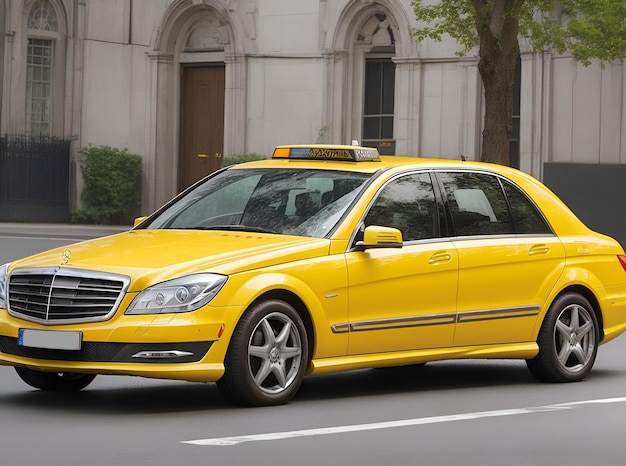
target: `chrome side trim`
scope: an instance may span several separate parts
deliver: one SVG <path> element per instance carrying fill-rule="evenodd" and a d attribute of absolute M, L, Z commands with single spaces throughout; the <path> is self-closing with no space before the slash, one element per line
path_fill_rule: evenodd
<path fill-rule="evenodd" d="M 439 314 L 435 315 L 415 316 L 395 318 L 374 320 L 357 322 L 350 324 L 351 331 L 358 331 L 377 330 L 401 328 L 434 325 L 449 324 L 455 322 L 455 314 Z"/>
<path fill-rule="evenodd" d="M 382 319 L 363 321 L 351 323 L 337 324 L 331 327 L 333 333 L 344 333 L 348 331 L 354 332 L 363 331 L 391 329 L 406 328 L 422 326 L 449 324 L 455 323 L 456 315 L 452 313 L 448 314 L 443 314 L 419 316 L 400 317 L 396 318 Z"/>
<path fill-rule="evenodd" d="M 341 323 L 339 324 L 335 324 L 331 326 L 331 328 L 332 332 L 336 334 L 341 333 L 348 333 L 350 330 L 350 325 L 347 323 Z"/>
<path fill-rule="evenodd" d="M 334 334 L 362 331 L 393 329 L 416 327 L 420 326 L 443 325 L 454 323 L 462 323 L 532 316 L 537 316 L 540 312 L 542 308 L 538 305 L 530 305 L 511 308 L 505 308 L 486 310 L 477 310 L 458 313 L 435 314 L 431 315 L 402 317 L 361 321 L 352 323 L 343 323 L 331 325 L 331 329 Z"/>
<path fill-rule="evenodd" d="M 529 316 L 535 316 L 539 314 L 541 309 L 540 305 L 530 305 L 528 306 L 524 306 L 513 308 L 506 308 L 486 310 L 479 310 L 463 312 L 457 314 L 457 322 L 461 323 L 466 322 L 473 322 L 489 320 L 524 317 Z"/>

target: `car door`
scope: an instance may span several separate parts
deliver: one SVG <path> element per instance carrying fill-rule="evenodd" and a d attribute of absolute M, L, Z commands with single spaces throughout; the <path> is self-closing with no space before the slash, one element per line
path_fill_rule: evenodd
<path fill-rule="evenodd" d="M 389 181 L 380 191 L 364 219 L 364 226 L 376 225 L 397 228 L 403 233 L 403 243 L 401 248 L 366 249 L 347 253 L 349 289 L 349 353 L 354 355 L 452 346 L 454 334 L 458 260 L 454 245 L 448 240 L 441 237 L 440 222 L 441 210 L 438 205 L 430 175 L 427 171 L 399 176 Z"/>
<path fill-rule="evenodd" d="M 459 256 L 459 276 L 457 310 L 457 326 L 454 341 L 455 346 L 524 342 L 530 340 L 540 312 L 552 288 L 563 271 L 565 254 L 562 243 L 552 232 L 539 211 L 521 190 L 508 181 L 492 174 L 469 172 L 439 172 L 438 176 L 443 185 L 455 235 L 453 241 Z"/>

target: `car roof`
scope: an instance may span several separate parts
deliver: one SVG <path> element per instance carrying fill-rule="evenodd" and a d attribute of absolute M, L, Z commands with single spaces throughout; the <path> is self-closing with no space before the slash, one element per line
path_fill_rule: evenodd
<path fill-rule="evenodd" d="M 380 156 L 379 161 L 361 161 L 357 162 L 333 160 L 283 159 L 268 159 L 234 165 L 228 168 L 238 169 L 259 168 L 292 168 L 349 171 L 371 173 L 396 167 L 402 169 L 435 169 L 456 170 L 471 169 L 503 174 L 520 173 L 519 171 L 510 167 L 489 163 L 452 159 L 397 156 Z"/>

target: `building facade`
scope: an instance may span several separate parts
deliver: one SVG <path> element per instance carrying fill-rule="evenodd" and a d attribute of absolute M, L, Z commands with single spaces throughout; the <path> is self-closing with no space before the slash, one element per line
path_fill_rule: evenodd
<path fill-rule="evenodd" d="M 53 135 L 73 140 L 73 153 L 89 144 L 126 148 L 143 157 L 142 211 L 150 213 L 188 185 L 219 167 L 224 155 L 251 153 L 270 154 L 275 145 L 293 143 L 359 143 L 378 146 L 382 153 L 418 156 L 478 159 L 480 150 L 483 98 L 476 56 L 457 57 L 458 45 L 453 42 L 415 42 L 411 32 L 418 25 L 409 0 L 3 0 L 0 15 L 3 43 L 0 49 L 0 134 Z M 579 65 L 570 56 L 531 51 L 522 45 L 513 145 L 520 168 L 541 179 L 545 163 L 626 164 L 626 78 L 623 63 Z M 74 203 L 78 203 L 81 181 L 77 173 L 73 177 Z"/>

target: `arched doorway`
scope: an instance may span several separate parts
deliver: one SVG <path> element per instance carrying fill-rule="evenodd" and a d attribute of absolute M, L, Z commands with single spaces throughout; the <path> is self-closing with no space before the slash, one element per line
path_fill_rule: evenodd
<path fill-rule="evenodd" d="M 148 76 L 149 86 L 147 152 L 144 157 L 142 211 L 151 212 L 161 206 L 182 189 L 219 166 L 217 154 L 242 153 L 245 149 L 245 119 L 241 119 L 246 107 L 246 64 L 243 48 L 247 36 L 254 37 L 244 26 L 239 9 L 226 8 L 221 0 L 175 0 L 165 11 L 147 57 L 149 61 Z M 209 112 L 201 102 L 204 97 L 212 99 Z M 218 135 L 210 138 L 211 144 L 202 141 L 208 134 Z M 203 165 L 195 166 L 192 161 Z"/>
<path fill-rule="evenodd" d="M 209 12 L 195 24 L 187 39 L 180 59 L 181 75 L 179 144 L 178 161 L 178 192 L 182 190 L 209 174 L 220 168 L 224 151 L 225 66 L 224 61 L 224 46 L 228 41 L 228 37 L 215 14 Z"/>

